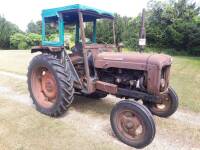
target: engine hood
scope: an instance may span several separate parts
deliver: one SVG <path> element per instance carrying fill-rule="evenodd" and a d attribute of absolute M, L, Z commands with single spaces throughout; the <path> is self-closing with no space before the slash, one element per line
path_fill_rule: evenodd
<path fill-rule="evenodd" d="M 172 61 L 172 59 L 170 56 L 162 54 L 154 54 L 140 53 L 132 52 L 128 53 L 112 52 L 103 52 L 98 54 L 97 54 L 95 58 L 95 67 L 100 68 L 108 68 L 112 67 L 121 68 L 145 70 L 147 69 L 148 65 L 152 65 L 156 66 L 160 69 L 164 66 L 171 65 Z"/>

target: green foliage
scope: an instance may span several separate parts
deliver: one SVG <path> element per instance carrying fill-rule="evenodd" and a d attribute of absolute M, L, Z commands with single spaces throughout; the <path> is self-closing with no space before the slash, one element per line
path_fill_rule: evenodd
<path fill-rule="evenodd" d="M 99 20 L 97 23 L 97 34 L 96 32 L 97 39 L 97 43 L 113 43 L 112 30 L 112 22 L 109 20 Z M 85 31 L 86 37 L 90 39 L 92 42 L 92 32 L 93 26 L 92 28 L 92 23 L 87 23 L 86 26 Z"/>
<path fill-rule="evenodd" d="M 148 4 L 148 8 L 146 12 L 146 20 L 145 24 L 146 28 L 147 44 L 148 47 L 158 47 L 161 49 L 173 49 L 173 51 L 181 51 L 191 54 L 196 55 L 200 55 L 200 8 L 194 3 L 189 0 L 165 0 L 167 1 L 150 0 Z M 115 13 L 115 24 L 116 42 L 117 44 L 122 42 L 127 48 L 137 48 L 140 28 L 140 22 L 141 14 L 134 18 L 127 17 L 123 17 Z M 112 29 L 112 25 L 111 21 L 106 20 L 102 20 L 97 22 L 97 43 L 113 43 Z M 92 24 L 87 24 L 86 29 L 86 36 L 91 38 L 92 28 Z"/>
<path fill-rule="evenodd" d="M 115 14 L 115 19 L 114 21 L 115 25 L 116 43 L 117 44 L 121 43 L 122 42 L 126 47 L 133 48 L 137 46 L 139 32 L 138 19 L 139 18 L 133 19 L 129 17 L 123 17 L 119 16 L 121 15 Z M 114 39 L 113 38 L 113 25 L 112 21 L 108 20 L 99 20 L 97 23 L 97 43 L 113 43 Z M 85 30 L 86 36 L 92 40 L 92 24 L 87 22 Z"/>
<path fill-rule="evenodd" d="M 33 33 L 25 34 L 21 33 L 17 33 L 13 35 L 10 38 L 11 43 L 11 47 L 14 49 L 27 49 L 33 47 L 31 46 L 36 46 L 41 44 L 41 36 L 38 34 Z"/>
<path fill-rule="evenodd" d="M 31 46 L 36 46 L 41 45 L 41 41 L 42 39 L 40 34 L 32 33 L 30 33 L 27 35 L 29 40 L 28 42 L 30 43 L 27 43 Z"/>
<path fill-rule="evenodd" d="M 0 16 L 0 48 L 5 49 L 9 49 L 10 47 L 10 36 L 17 32 L 21 32 L 18 27 L 14 24 L 11 23 L 7 21 L 4 17 Z"/>
<path fill-rule="evenodd" d="M 197 54 L 197 50 L 195 50 L 200 48 L 200 18 L 199 16 L 200 12 L 200 8 L 195 5 L 197 4 L 193 3 L 192 3 L 188 0 L 177 0 L 179 1 L 172 0 L 168 2 L 160 2 L 155 0 L 151 0 L 148 5 L 149 10 L 148 8 L 147 14 L 148 12 L 147 21 L 147 40 L 150 44 L 151 46 L 158 47 L 172 48 L 177 50 L 180 51 L 185 51 L 192 54 Z"/>
<path fill-rule="evenodd" d="M 42 28 L 42 22 L 41 21 L 37 21 L 36 23 L 32 21 L 27 25 L 28 30 L 27 28 L 27 32 L 29 33 L 32 33 L 41 34 Z"/>
<path fill-rule="evenodd" d="M 27 49 L 28 47 L 27 41 L 29 41 L 29 40 L 26 35 L 25 35 L 22 33 L 17 33 L 13 35 L 10 37 L 11 45 L 11 47 L 15 49 Z"/>

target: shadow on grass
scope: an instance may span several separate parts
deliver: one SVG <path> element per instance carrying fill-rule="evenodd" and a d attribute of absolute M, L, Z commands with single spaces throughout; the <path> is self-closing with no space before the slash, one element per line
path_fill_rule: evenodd
<path fill-rule="evenodd" d="M 96 116 L 100 115 L 105 116 L 110 115 L 110 113 L 112 109 L 115 104 L 115 102 L 108 97 L 106 97 L 102 99 L 92 99 L 87 97 L 81 96 L 77 96 L 77 94 L 74 98 L 74 102 L 73 102 L 72 106 L 76 111 L 87 114 Z"/>

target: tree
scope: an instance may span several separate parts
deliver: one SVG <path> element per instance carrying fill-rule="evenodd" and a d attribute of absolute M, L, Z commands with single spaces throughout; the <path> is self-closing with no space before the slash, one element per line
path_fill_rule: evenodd
<path fill-rule="evenodd" d="M 196 6 L 196 3 L 192 3 L 188 0 L 179 0 L 177 1 L 173 0 L 166 2 L 161 2 L 153 0 L 151 0 L 148 5 L 149 9 L 148 8 L 147 33 L 147 41 L 151 43 L 151 44 L 155 46 L 170 47 L 174 48 L 178 50 L 187 51 L 191 53 L 192 53 L 193 49 L 195 49 L 200 48 L 200 19 L 199 21 L 200 8 Z"/>
<path fill-rule="evenodd" d="M 122 42 L 126 47 L 134 48 L 136 47 L 138 42 L 139 26 L 139 19 L 138 17 L 135 19 L 128 17 L 125 16 L 123 17 L 118 14 L 115 14 L 114 17 L 115 28 L 116 42 L 117 45 Z M 101 20 L 97 22 L 97 43 L 113 43 L 114 39 L 113 38 L 113 22 L 110 20 L 104 19 L 106 20 Z M 92 38 L 92 24 L 87 22 L 85 31 L 86 33 L 86 37 L 89 37 L 91 40 Z"/>
<path fill-rule="evenodd" d="M 10 47 L 10 36 L 17 32 L 23 32 L 14 24 L 13 24 L 5 19 L 4 17 L 0 16 L 0 48 L 5 49 L 9 49 Z"/>
<path fill-rule="evenodd" d="M 32 21 L 29 23 L 28 23 L 27 27 L 27 31 L 28 33 L 32 33 L 41 34 L 42 28 L 42 22 L 41 21 L 37 21 L 36 23 Z"/>

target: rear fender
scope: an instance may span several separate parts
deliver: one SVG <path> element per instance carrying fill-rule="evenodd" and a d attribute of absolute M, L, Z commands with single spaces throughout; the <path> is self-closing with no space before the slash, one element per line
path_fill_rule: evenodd
<path fill-rule="evenodd" d="M 66 68 L 70 68 L 70 70 L 72 74 L 72 79 L 74 82 L 74 86 L 79 89 L 82 89 L 83 88 L 82 83 L 78 75 L 77 71 L 76 71 L 72 62 L 69 56 L 66 52 L 67 51 L 61 51 L 65 53 L 61 55 L 64 56 L 64 60 L 68 61 L 64 63 L 69 66 Z"/>
<path fill-rule="evenodd" d="M 31 49 L 31 53 L 39 52 L 46 53 L 58 53 L 62 51 L 63 49 L 64 51 L 64 47 L 57 47 L 43 46 L 36 46 Z"/>
<path fill-rule="evenodd" d="M 72 74 L 70 75 L 72 75 L 72 79 L 74 82 L 74 86 L 79 89 L 82 89 L 82 83 L 75 69 L 69 56 L 66 52 L 64 48 L 65 47 L 57 47 L 41 46 L 36 46 L 31 49 L 31 53 L 39 52 L 44 53 L 50 53 L 50 54 L 58 56 L 65 65 L 67 69 L 69 68 Z"/>

